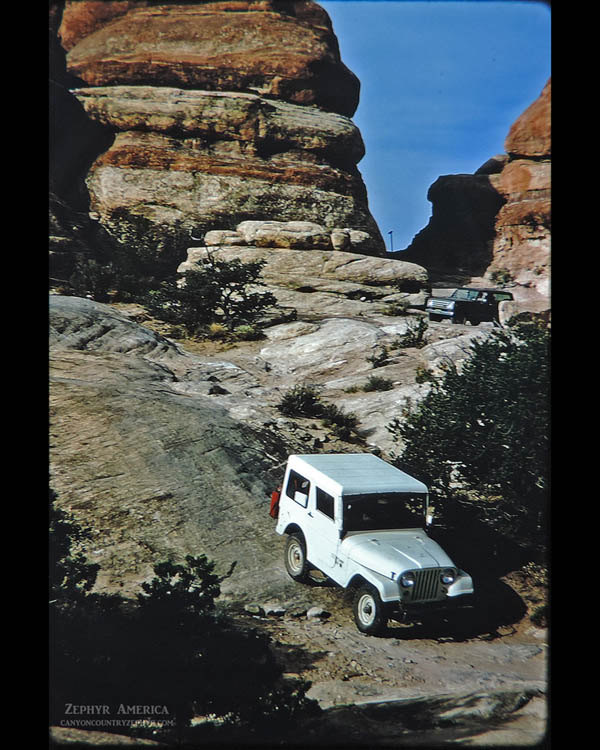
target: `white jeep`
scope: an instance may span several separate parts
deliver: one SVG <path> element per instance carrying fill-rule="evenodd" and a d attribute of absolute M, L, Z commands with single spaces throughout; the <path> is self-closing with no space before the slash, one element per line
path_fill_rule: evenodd
<path fill-rule="evenodd" d="M 474 591 L 472 578 L 457 567 L 440 546 L 428 536 L 423 527 L 431 523 L 433 511 L 428 502 L 428 489 L 424 484 L 372 454 L 289 455 L 281 491 L 273 494 L 270 514 L 277 518 L 276 533 L 288 535 L 285 553 L 285 567 L 295 581 L 307 581 L 311 570 L 316 568 L 341 587 L 355 589 L 353 609 L 356 625 L 363 633 L 374 634 L 384 629 L 390 616 L 397 613 L 402 616 L 421 608 L 430 609 L 467 599 Z"/>

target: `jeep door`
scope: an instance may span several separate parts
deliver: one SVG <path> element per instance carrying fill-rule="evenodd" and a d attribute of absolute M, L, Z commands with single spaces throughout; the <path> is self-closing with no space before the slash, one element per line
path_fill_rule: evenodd
<path fill-rule="evenodd" d="M 309 503 L 309 508 L 307 522 L 308 531 L 307 540 L 308 546 L 307 555 L 311 563 L 327 575 L 336 580 L 335 574 L 338 548 L 340 543 L 339 532 L 335 516 L 335 498 L 315 485 Z"/>

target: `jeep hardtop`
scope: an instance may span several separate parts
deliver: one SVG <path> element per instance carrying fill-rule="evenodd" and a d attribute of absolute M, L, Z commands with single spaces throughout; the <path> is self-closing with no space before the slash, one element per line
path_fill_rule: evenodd
<path fill-rule="evenodd" d="M 426 485 L 372 454 L 289 455 L 281 490 L 272 495 L 271 515 L 277 518 L 276 533 L 287 536 L 284 558 L 286 570 L 295 581 L 307 582 L 314 568 L 340 586 L 355 589 L 353 608 L 356 625 L 363 633 L 374 634 L 384 629 L 391 615 L 405 616 L 416 608 L 431 608 L 455 602 L 474 592 L 471 576 L 458 568 L 442 548 L 425 531 L 433 516 Z"/>

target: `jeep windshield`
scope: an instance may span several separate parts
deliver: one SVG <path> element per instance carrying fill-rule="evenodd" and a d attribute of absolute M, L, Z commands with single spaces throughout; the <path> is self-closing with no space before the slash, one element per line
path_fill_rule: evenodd
<path fill-rule="evenodd" d="M 463 300 L 468 300 L 472 301 L 478 299 L 479 291 L 475 289 L 456 289 L 451 296 L 452 299 Z"/>
<path fill-rule="evenodd" d="M 345 532 L 370 530 L 386 530 L 421 527 L 424 523 L 425 506 L 427 495 L 423 494 L 405 493 L 382 493 L 351 495 L 343 495 L 343 528 Z"/>

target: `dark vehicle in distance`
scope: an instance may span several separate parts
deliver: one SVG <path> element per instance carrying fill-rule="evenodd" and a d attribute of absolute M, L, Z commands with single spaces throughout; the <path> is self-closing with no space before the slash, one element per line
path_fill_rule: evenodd
<path fill-rule="evenodd" d="M 484 322 L 493 322 L 499 324 L 498 313 L 498 304 L 505 300 L 513 300 L 513 294 L 504 290 L 492 289 L 477 289 L 465 287 L 456 289 L 449 297 L 429 297 L 426 302 L 425 309 L 431 321 L 440 321 L 444 319 L 448 319 L 457 324 L 464 324 L 468 322 L 474 325 Z"/>

